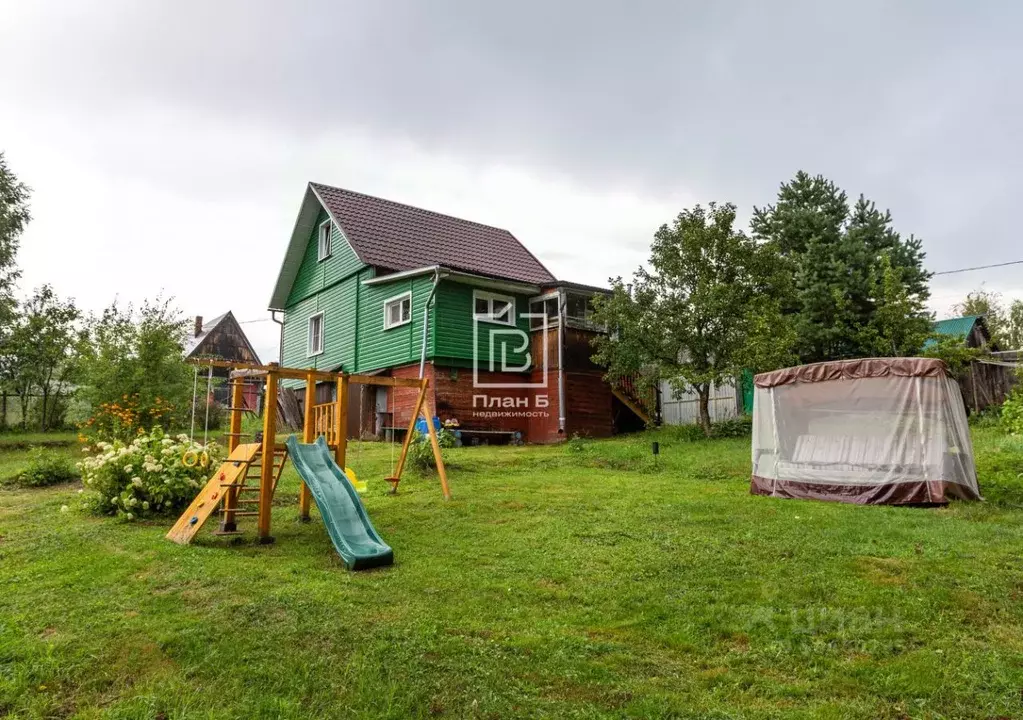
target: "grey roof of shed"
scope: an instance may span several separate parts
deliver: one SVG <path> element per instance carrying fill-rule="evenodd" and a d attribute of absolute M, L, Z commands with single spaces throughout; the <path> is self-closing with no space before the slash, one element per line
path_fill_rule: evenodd
<path fill-rule="evenodd" d="M 403 271 L 433 265 L 440 265 L 481 275 L 539 285 L 554 282 L 554 277 L 533 254 L 506 230 L 319 183 L 309 183 L 270 305 L 271 309 L 283 309 L 321 207 L 327 211 L 362 263 L 395 271 Z"/>

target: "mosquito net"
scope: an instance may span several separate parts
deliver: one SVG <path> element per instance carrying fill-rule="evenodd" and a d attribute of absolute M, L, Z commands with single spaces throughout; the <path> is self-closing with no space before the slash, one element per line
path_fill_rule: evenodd
<path fill-rule="evenodd" d="M 866 504 L 944 504 L 950 499 L 980 499 L 965 411 L 959 388 L 942 361 L 919 358 L 890 358 L 821 363 L 760 374 L 754 380 L 752 493 L 782 497 L 821 499 Z"/>

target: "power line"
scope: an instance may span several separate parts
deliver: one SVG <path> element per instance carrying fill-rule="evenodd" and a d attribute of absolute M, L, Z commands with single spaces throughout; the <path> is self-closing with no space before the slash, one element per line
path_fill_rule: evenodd
<path fill-rule="evenodd" d="M 1020 264 L 1023 264 L 1023 260 L 1016 260 L 1018 261 L 1013 261 L 988 265 L 964 268 L 938 272 L 933 273 L 933 275 L 947 275 L 979 270 L 1002 267 Z"/>

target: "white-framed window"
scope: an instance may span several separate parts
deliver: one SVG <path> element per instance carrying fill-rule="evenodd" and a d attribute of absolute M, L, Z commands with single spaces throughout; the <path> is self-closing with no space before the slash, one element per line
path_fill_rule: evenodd
<path fill-rule="evenodd" d="M 514 326 L 516 317 L 515 306 L 515 298 L 481 290 L 475 290 L 473 294 L 473 302 L 474 306 L 473 315 L 475 320 Z"/>
<path fill-rule="evenodd" d="M 331 245 L 332 221 L 328 219 L 319 225 L 318 234 L 318 261 L 322 261 L 328 258 L 331 253 Z"/>
<path fill-rule="evenodd" d="M 324 313 L 321 311 L 310 316 L 308 322 L 307 349 L 307 355 L 312 356 L 322 354 L 324 350 Z"/>
<path fill-rule="evenodd" d="M 559 304 L 559 294 L 555 292 L 546 295 L 530 299 L 530 329 L 539 329 L 544 327 L 544 316 L 546 316 L 546 327 L 556 326 L 559 321 L 558 302 Z"/>
<path fill-rule="evenodd" d="M 384 301 L 384 328 L 389 329 L 410 323 L 412 316 L 412 302 L 411 291 L 395 296 Z"/>

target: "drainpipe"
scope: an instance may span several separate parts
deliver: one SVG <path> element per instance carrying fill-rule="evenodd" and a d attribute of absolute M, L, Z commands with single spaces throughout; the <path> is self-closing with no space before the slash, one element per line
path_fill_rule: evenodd
<path fill-rule="evenodd" d="M 431 290 L 425 304 L 423 313 L 424 317 L 419 376 L 420 380 L 424 377 L 427 348 L 429 323 L 429 309 L 435 295 L 437 287 L 442 276 L 439 268 L 435 270 L 433 282 Z"/>
<path fill-rule="evenodd" d="M 566 419 L 564 377 L 564 370 L 563 363 L 564 355 L 563 350 L 565 338 L 564 330 L 565 324 L 565 312 L 567 300 L 564 291 L 559 289 L 558 294 L 559 309 L 558 314 L 558 398 L 559 414 L 558 435 L 565 436 Z"/>
<path fill-rule="evenodd" d="M 277 310 L 271 310 L 271 319 L 280 326 L 279 341 L 279 364 L 283 366 L 283 352 L 284 330 L 284 323 L 283 319 L 277 319 Z"/>

